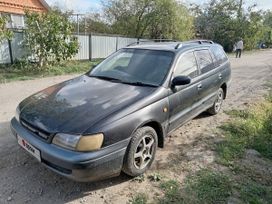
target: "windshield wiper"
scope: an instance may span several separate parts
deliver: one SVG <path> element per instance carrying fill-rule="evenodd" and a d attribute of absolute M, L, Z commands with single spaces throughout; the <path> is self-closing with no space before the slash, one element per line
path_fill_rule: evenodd
<path fill-rule="evenodd" d="M 150 84 L 142 82 L 136 81 L 137 82 L 123 81 L 121 80 L 116 78 L 105 76 L 94 75 L 90 75 L 88 76 L 93 77 L 101 79 L 115 82 L 127 84 L 131 85 L 142 86 L 157 87 L 159 86 L 156 85 Z"/>
<path fill-rule="evenodd" d="M 102 76 L 96 75 L 98 76 L 94 75 L 90 75 L 88 76 L 93 77 L 105 80 L 117 82 L 123 82 L 121 80 L 116 78 L 104 76 Z"/>
<path fill-rule="evenodd" d="M 142 86 L 157 87 L 159 86 L 156 85 L 147 83 L 136 81 L 137 82 L 132 82 L 122 81 L 122 83 L 130 84 L 131 85 Z"/>

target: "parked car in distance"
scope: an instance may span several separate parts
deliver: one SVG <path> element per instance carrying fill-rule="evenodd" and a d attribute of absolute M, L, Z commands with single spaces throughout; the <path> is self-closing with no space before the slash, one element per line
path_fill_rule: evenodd
<path fill-rule="evenodd" d="M 19 144 L 28 152 L 44 165 L 57 173 L 77 181 L 92 181 L 119 175 L 121 171 L 132 176 L 137 176 L 145 172 L 153 162 L 158 147 L 163 148 L 165 139 L 168 134 L 201 113 L 207 110 L 212 116 L 220 111 L 223 101 L 226 97 L 231 77 L 231 72 L 229 60 L 221 46 L 210 41 L 200 41 L 181 42 L 141 43 L 129 46 L 118 51 L 110 56 L 86 74 L 47 88 L 23 100 L 16 109 L 16 115 L 11 121 L 11 129 Z"/>

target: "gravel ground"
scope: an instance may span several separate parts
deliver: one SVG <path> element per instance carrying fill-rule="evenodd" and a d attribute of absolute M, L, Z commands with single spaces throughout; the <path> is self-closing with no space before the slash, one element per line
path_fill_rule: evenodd
<path fill-rule="evenodd" d="M 123 174 L 118 177 L 93 183 L 77 183 L 57 175 L 41 165 L 20 148 L 19 148 L 15 139 L 11 134 L 9 127 L 9 121 L 14 115 L 15 109 L 18 103 L 26 97 L 44 88 L 62 81 L 75 77 L 75 75 L 53 77 L 27 81 L 12 82 L 5 84 L 0 84 L 0 178 L 1 182 L 0 189 L 0 203 L 127 203 L 128 201 L 135 192 L 144 192 L 153 195 L 157 192 L 152 183 L 145 181 L 141 183 L 134 183 L 130 178 Z M 188 171 L 206 166 L 214 161 L 214 156 L 212 151 L 206 148 L 204 138 L 217 137 L 213 134 L 214 128 L 230 119 L 222 112 L 216 116 L 212 117 L 202 114 L 173 133 L 167 138 L 166 147 L 158 151 L 157 158 L 154 164 L 148 174 L 157 171 L 165 171 L 168 175 L 176 178 L 182 181 Z M 225 111 L 234 108 L 244 108 L 262 99 L 266 91 L 263 85 L 269 80 L 272 81 L 272 51 L 262 51 L 245 55 L 240 59 L 230 58 L 233 70 L 232 75 L 232 84 L 223 108 Z M 179 174 L 167 170 L 173 158 L 179 158 Z"/>

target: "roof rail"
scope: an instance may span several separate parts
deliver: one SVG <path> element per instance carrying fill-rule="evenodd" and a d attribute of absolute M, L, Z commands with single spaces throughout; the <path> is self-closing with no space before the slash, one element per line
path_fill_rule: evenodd
<path fill-rule="evenodd" d="M 196 43 L 201 44 L 205 43 L 214 44 L 214 42 L 209 40 L 193 40 L 191 41 L 183 42 L 184 44 L 188 43 L 186 44 L 191 43 Z M 182 47 L 182 43 L 181 42 L 179 43 L 175 46 L 175 49 L 178 49 Z"/>
<path fill-rule="evenodd" d="M 175 49 L 180 49 L 178 48 L 182 47 L 182 43 L 178 43 L 175 47 Z"/>
<path fill-rule="evenodd" d="M 170 39 L 150 39 L 146 40 L 137 40 L 137 42 L 132 43 L 126 46 L 128 47 L 133 45 L 142 43 L 153 42 L 153 43 L 156 42 L 154 43 L 159 42 L 157 43 L 162 42 L 178 42 L 176 40 Z"/>
<path fill-rule="evenodd" d="M 205 43 L 214 44 L 214 42 L 210 40 L 200 40 L 199 44 L 200 42 L 200 44 Z"/>
<path fill-rule="evenodd" d="M 210 40 L 191 40 L 193 41 L 184 42 L 187 43 L 195 43 L 202 44 L 206 43 L 210 44 L 214 44 L 214 42 Z"/>

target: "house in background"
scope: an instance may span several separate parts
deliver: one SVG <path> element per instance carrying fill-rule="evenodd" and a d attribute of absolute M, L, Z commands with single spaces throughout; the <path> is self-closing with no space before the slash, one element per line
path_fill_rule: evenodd
<path fill-rule="evenodd" d="M 25 22 L 25 10 L 28 10 L 32 12 L 36 12 L 40 13 L 45 12 L 49 12 L 50 8 L 47 3 L 43 0 L 0 0 L 0 15 L 7 16 L 8 21 L 6 27 L 12 29 L 14 32 L 14 36 L 12 40 L 7 40 L 3 41 L 0 45 L 0 64 L 13 63 L 14 60 L 23 58 L 25 56 L 26 52 L 23 46 L 23 36 L 21 30 L 26 27 Z"/>
<path fill-rule="evenodd" d="M 8 28 L 17 29 L 21 29 L 25 27 L 24 16 L 25 10 L 27 10 L 35 12 L 48 12 L 50 8 L 48 4 L 47 4 L 45 0 L 0 0 L 0 14 L 8 16 L 9 21 L 7 25 Z"/>

